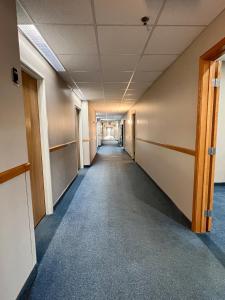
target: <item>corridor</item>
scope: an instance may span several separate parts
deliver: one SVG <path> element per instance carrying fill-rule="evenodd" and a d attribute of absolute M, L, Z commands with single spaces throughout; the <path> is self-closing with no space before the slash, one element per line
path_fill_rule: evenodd
<path fill-rule="evenodd" d="M 190 224 L 165 195 L 144 172 L 120 147 L 107 145 L 101 147 L 92 166 L 85 173 L 82 182 L 78 177 L 67 192 L 65 197 L 73 191 L 72 200 L 65 211 L 47 248 L 40 260 L 38 268 L 38 274 L 31 290 L 29 299 L 41 300 L 50 299 L 86 299 L 106 300 L 111 299 L 139 299 L 224 299 L 225 291 L 225 271 L 224 267 L 198 236 L 189 230 Z M 57 205 L 55 215 L 43 219 L 36 229 L 37 253 L 41 251 L 39 228 L 47 229 L 50 221 L 60 215 L 64 199 Z M 76 180 L 80 181 L 79 185 L 75 190 Z"/>

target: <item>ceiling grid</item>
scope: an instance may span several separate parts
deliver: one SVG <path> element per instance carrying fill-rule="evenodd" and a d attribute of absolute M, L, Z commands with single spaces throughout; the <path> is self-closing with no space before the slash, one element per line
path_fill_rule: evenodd
<path fill-rule="evenodd" d="M 216 6 L 212 0 L 122 0 L 54 0 L 19 0 L 17 6 L 18 24 L 34 24 L 67 71 L 61 74 L 66 81 L 75 89 L 82 99 L 91 100 L 95 106 L 96 111 L 121 113 L 127 111 L 142 95 L 146 90 L 179 56 L 217 15 L 225 9 L 225 0 L 217 0 Z M 149 32 L 140 20 L 143 16 L 149 16 Z"/>

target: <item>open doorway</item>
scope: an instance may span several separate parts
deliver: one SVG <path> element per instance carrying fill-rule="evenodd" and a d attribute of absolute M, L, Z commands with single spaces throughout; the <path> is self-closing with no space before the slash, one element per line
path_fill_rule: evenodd
<path fill-rule="evenodd" d="M 77 163 L 77 170 L 78 172 L 81 167 L 80 154 L 80 136 L 79 138 L 80 128 L 79 121 L 80 115 L 80 111 L 76 106 L 75 108 L 75 150 L 76 154 L 75 152 Z"/>
<path fill-rule="evenodd" d="M 31 184 L 32 200 L 34 223 L 35 227 L 45 215 L 46 212 L 45 203 L 44 180 L 43 177 L 42 154 L 41 147 L 40 126 L 39 115 L 38 98 L 37 85 L 37 80 L 24 71 L 22 71 L 22 79 L 24 102 L 25 120 L 29 161 L 31 165 L 30 176 Z"/>
<path fill-rule="evenodd" d="M 136 145 L 136 114 L 134 114 L 136 113 L 132 114 L 132 153 L 133 151 L 132 155 L 132 159 L 136 160 L 135 159 L 135 155 Z"/>
<path fill-rule="evenodd" d="M 196 149 L 195 172 L 195 183 L 193 209 L 193 218 L 192 227 L 193 231 L 200 233 L 210 232 L 209 236 L 212 238 L 224 234 L 216 241 L 220 243 L 225 239 L 224 229 L 225 227 L 225 188 L 224 184 L 225 180 L 225 154 L 223 145 L 225 133 L 224 119 L 225 113 L 225 88 L 225 71 L 224 62 L 225 38 L 200 57 L 199 99 L 198 108 L 197 130 Z M 221 225 L 223 229 L 221 232 Z"/>

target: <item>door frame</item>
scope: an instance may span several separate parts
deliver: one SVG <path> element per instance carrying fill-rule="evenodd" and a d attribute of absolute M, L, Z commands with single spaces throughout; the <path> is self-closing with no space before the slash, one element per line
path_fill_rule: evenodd
<path fill-rule="evenodd" d="M 78 171 L 84 167 L 83 160 L 83 147 L 82 138 L 83 140 L 82 135 L 82 123 L 81 108 L 79 106 L 75 105 L 74 108 L 74 112 L 79 111 L 78 117 L 79 129 L 79 138 L 78 142 L 79 148 L 79 166 Z"/>
<path fill-rule="evenodd" d="M 131 116 L 132 120 L 131 118 L 132 122 L 132 151 L 133 149 L 132 153 L 133 151 L 132 156 L 134 157 L 132 157 L 135 162 L 136 146 L 136 112 L 132 112 Z"/>
<path fill-rule="evenodd" d="M 52 189 L 51 171 L 50 162 L 49 142 L 48 133 L 48 120 L 47 116 L 46 97 L 46 90 L 45 77 L 36 70 L 28 63 L 22 60 L 21 61 L 21 69 L 26 72 L 35 79 L 37 80 L 38 99 L 39 115 L 40 128 L 41 148 L 43 171 L 44 189 L 45 199 L 46 215 L 50 215 L 53 214 L 54 206 L 53 202 Z"/>
<path fill-rule="evenodd" d="M 79 144 L 80 160 L 80 169 L 84 168 L 83 151 L 83 137 L 82 124 L 83 126 L 82 121 L 82 114 L 81 107 L 80 107 L 76 105 L 75 104 L 75 109 L 79 110 Z"/>
<path fill-rule="evenodd" d="M 192 226 L 192 230 L 197 233 L 204 233 L 211 230 L 212 218 L 210 215 L 206 216 L 205 211 L 212 210 L 214 179 L 215 159 L 215 155 L 212 156 L 208 154 L 208 147 L 216 147 L 217 123 L 218 115 L 219 93 L 219 88 L 212 85 L 212 79 L 216 78 L 220 78 L 220 64 L 216 60 L 225 53 L 225 37 L 200 57 L 199 64 L 199 75 L 198 98 L 197 118 L 196 135 L 196 146 L 195 167 L 194 186 L 193 205 Z"/>

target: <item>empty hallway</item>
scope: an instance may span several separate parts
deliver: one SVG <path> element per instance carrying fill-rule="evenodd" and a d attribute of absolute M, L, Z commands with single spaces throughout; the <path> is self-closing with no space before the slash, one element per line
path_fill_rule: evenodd
<path fill-rule="evenodd" d="M 0 266 L 0 300 L 137 300 L 184 300 L 225 300 L 225 8 L 225 0 L 0 0 Z"/>
<path fill-rule="evenodd" d="M 117 299 L 224 299 L 225 291 L 225 270 L 222 264 L 199 238 L 199 237 L 190 231 L 190 224 L 165 195 L 131 158 L 119 146 L 102 146 L 99 151 L 93 166 L 88 169 L 63 217 L 40 262 L 37 276 L 30 293 L 29 299 L 41 300 L 50 299 L 94 299 L 98 300 Z M 48 230 L 48 221 L 44 220 L 38 225 L 43 232 Z M 41 250 L 40 242 L 37 242 L 37 251 Z M 59 204 L 55 214 L 59 215 L 57 211 L 61 209 Z"/>

